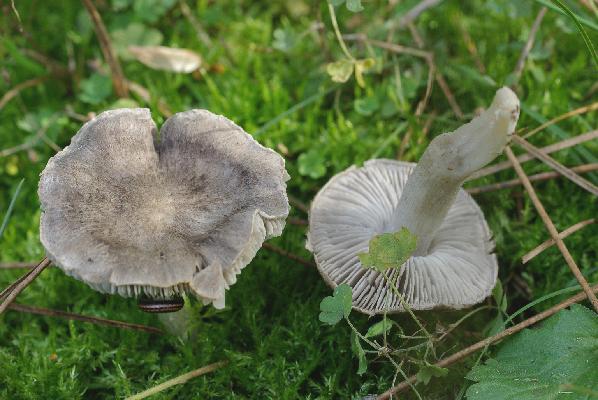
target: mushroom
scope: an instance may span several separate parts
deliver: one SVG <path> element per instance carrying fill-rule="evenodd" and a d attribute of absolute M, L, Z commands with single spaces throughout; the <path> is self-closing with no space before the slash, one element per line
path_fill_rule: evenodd
<path fill-rule="evenodd" d="M 289 211 L 285 182 L 289 179 L 281 156 L 260 144 L 230 120 L 205 110 L 192 110 L 176 114 L 164 123 L 159 134 L 148 109 L 118 109 L 104 112 L 83 126 L 72 139 L 70 145 L 51 158 L 41 175 L 39 190 L 42 212 L 40 226 L 40 238 L 48 257 L 66 273 L 101 292 L 163 300 L 154 303 L 142 300 L 139 307 L 147 311 L 173 311 L 182 307 L 181 294 L 189 292 L 207 304 L 211 303 L 217 308 L 224 307 L 225 289 L 236 282 L 236 277 L 252 259 L 265 240 L 281 234 Z"/>
<path fill-rule="evenodd" d="M 490 294 L 496 282 L 498 267 L 490 231 L 481 210 L 472 198 L 460 187 L 467 177 L 490 162 L 501 153 L 513 133 L 519 114 L 519 100 L 509 88 L 501 88 L 497 92 L 491 106 L 480 115 L 453 132 L 441 134 L 431 142 L 417 165 L 400 161 L 379 159 L 367 161 L 362 168 L 352 167 L 334 176 L 317 194 L 311 206 L 307 247 L 314 255 L 318 269 L 326 282 L 333 287 L 345 282 L 353 288 L 353 307 L 357 310 L 369 314 L 404 311 L 402 299 L 393 292 L 388 281 L 376 270 L 363 268 L 358 257 L 359 253 L 367 252 L 370 240 L 378 234 L 398 231 L 404 227 L 417 237 L 417 247 L 413 255 L 399 268 L 393 268 L 389 275 L 406 303 L 413 309 L 420 310 L 444 307 L 458 309 L 478 303 Z"/>

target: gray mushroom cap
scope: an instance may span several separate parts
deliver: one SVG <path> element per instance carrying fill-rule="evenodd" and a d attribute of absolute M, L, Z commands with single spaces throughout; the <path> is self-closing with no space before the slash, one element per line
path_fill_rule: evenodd
<path fill-rule="evenodd" d="M 321 190 L 313 201 L 310 212 L 310 225 L 307 247 L 314 255 L 320 273 L 331 287 L 346 283 L 353 287 L 353 307 L 359 311 L 369 314 L 404 311 L 399 297 L 394 293 L 382 275 L 375 270 L 362 267 L 356 254 L 368 251 L 369 242 L 375 235 L 400 230 L 393 215 L 397 207 L 404 187 L 416 164 L 391 160 L 370 160 L 361 168 L 353 167 L 333 177 Z M 460 308 L 478 303 L 490 294 L 496 282 L 498 267 L 496 256 L 492 252 L 494 247 L 489 229 L 482 212 L 470 195 L 460 189 L 443 222 L 434 234 L 427 255 L 410 257 L 400 269 L 392 269 L 390 275 L 391 281 L 398 277 L 397 288 L 411 308 L 421 310 L 439 307 Z"/>
<path fill-rule="evenodd" d="M 41 175 L 39 193 L 42 211 L 39 236 L 49 258 L 67 273 L 99 291 L 127 296 L 147 295 L 156 298 L 167 298 L 182 292 L 190 292 L 205 302 L 223 308 L 225 289 L 236 282 L 236 277 L 251 260 L 266 239 L 281 234 L 289 211 L 285 182 L 289 179 L 282 157 L 261 145 L 230 120 L 203 110 L 194 110 L 176 114 L 165 122 L 159 134 L 148 109 L 120 109 L 105 112 L 83 126 L 68 146 L 50 160 Z"/>

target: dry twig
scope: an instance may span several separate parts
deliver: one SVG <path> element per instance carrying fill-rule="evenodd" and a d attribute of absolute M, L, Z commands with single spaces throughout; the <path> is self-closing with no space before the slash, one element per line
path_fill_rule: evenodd
<path fill-rule="evenodd" d="M 444 0 L 422 0 L 403 15 L 396 24 L 396 27 L 403 28 L 417 19 L 421 13 L 437 5 Z M 394 23 L 392 27 L 394 29 Z"/>
<path fill-rule="evenodd" d="M 532 136 L 550 126 L 565 119 L 588 112 L 593 111 L 598 109 L 598 101 L 589 105 L 581 107 L 558 116 L 542 124 L 536 128 L 532 130 L 523 136 L 523 138 L 527 139 Z"/>
<path fill-rule="evenodd" d="M 150 105 L 152 100 L 151 98 L 151 94 L 148 89 L 136 83 L 131 81 L 127 81 L 127 84 L 130 91 L 137 95 L 144 101 Z M 158 111 L 164 116 L 168 118 L 173 115 L 173 113 L 168 105 L 160 98 L 158 98 L 157 103 Z"/>
<path fill-rule="evenodd" d="M 193 378 L 212 372 L 226 365 L 228 361 L 221 361 L 203 367 L 185 374 L 179 376 L 135 395 L 126 398 L 126 400 L 140 400 L 160 392 L 175 385 L 182 384 Z"/>
<path fill-rule="evenodd" d="M 440 71 L 435 67 L 436 72 L 435 76 L 436 80 L 447 100 L 454 113 L 459 119 L 463 119 L 464 115 L 453 94 Z M 411 22 L 408 26 L 413 37 L 416 43 L 420 48 L 424 48 L 425 44 L 423 39 L 414 25 Z M 432 57 L 429 61 L 429 63 L 433 63 L 434 61 Z"/>
<path fill-rule="evenodd" d="M 82 0 L 87 10 L 94 25 L 94 29 L 98 38 L 103 55 L 110 68 L 112 81 L 116 94 L 120 97 L 128 97 L 128 90 L 125 78 L 121 67 L 112 47 L 107 30 L 97 9 L 91 0 Z"/>
<path fill-rule="evenodd" d="M 0 110 L 11 100 L 19 94 L 23 90 L 37 85 L 43 82 L 47 79 L 47 76 L 42 76 L 25 81 L 16 85 L 5 93 L 0 100 Z"/>
<path fill-rule="evenodd" d="M 38 263 L 26 262 L 7 262 L 3 263 L 0 263 L 0 270 L 5 269 L 17 269 L 24 268 L 29 269 L 33 268 L 38 265 L 36 264 Z"/>
<path fill-rule="evenodd" d="M 543 154 L 548 154 L 568 148 L 598 138 L 598 130 L 594 130 L 581 135 L 576 136 L 539 149 Z M 512 163 L 508 161 L 505 161 L 482 169 L 471 175 L 467 180 L 468 181 L 476 179 L 501 171 L 512 167 Z M 521 163 L 534 159 L 534 156 L 528 154 L 524 154 L 517 157 L 517 160 Z"/>
<path fill-rule="evenodd" d="M 533 46 L 537 32 L 544 17 L 547 11 L 547 7 L 542 7 L 536 17 L 531 28 L 527 41 L 523 48 L 513 73 L 515 78 L 512 87 L 518 82 L 525 66 L 525 63 Z"/>
<path fill-rule="evenodd" d="M 309 208 L 307 205 L 297 198 L 289 194 L 288 195 L 287 194 L 288 198 L 290 204 L 294 207 L 302 211 L 307 214 L 308 212 L 309 214 Z"/>
<path fill-rule="evenodd" d="M 10 290 L 6 291 L 7 290 L 3 291 L 0 297 L 3 301 L 0 305 L 0 314 L 2 314 L 6 309 L 14 300 L 18 295 L 23 290 L 52 262 L 48 258 L 44 258 L 35 268 L 29 271 L 14 284 L 9 287 Z"/>
<path fill-rule="evenodd" d="M 471 36 L 465 27 L 461 24 L 458 24 L 466 47 L 468 51 L 472 57 L 475 63 L 477 68 L 481 74 L 486 74 L 486 68 L 481 59 L 478 52 L 477 47 Z"/>
<path fill-rule="evenodd" d="M 591 302 L 595 310 L 598 312 L 598 299 L 591 289 L 585 278 L 581 273 L 564 242 L 559 238 L 559 234 L 553 223 L 536 194 L 532 185 L 512 151 L 510 147 L 506 146 L 505 151 L 506 155 L 513 164 L 514 169 L 521 180 L 537 211 L 544 223 L 551 236 L 555 241 L 556 245 L 563 255 L 564 259 Z"/>
<path fill-rule="evenodd" d="M 13 303 L 8 306 L 9 309 L 14 311 L 53 317 L 66 318 L 64 319 L 86 322 L 99 325 L 105 325 L 119 328 L 137 330 L 157 334 L 163 334 L 162 330 L 154 327 L 121 321 L 82 315 L 80 314 L 56 310 L 31 306 L 22 304 Z"/>
<path fill-rule="evenodd" d="M 598 187 L 592 183 L 561 164 L 522 138 L 516 135 L 513 135 L 511 140 L 516 143 L 541 161 L 574 183 L 598 197 Z"/>
<path fill-rule="evenodd" d="M 316 267 L 316 264 L 314 262 L 307 260 L 288 251 L 276 246 L 269 243 L 263 243 L 262 247 L 270 251 L 288 258 L 301 264 L 305 266 L 312 267 Z"/>
<path fill-rule="evenodd" d="M 521 179 L 513 179 L 507 181 L 466 189 L 467 192 L 471 194 L 478 194 L 492 191 L 514 187 L 522 184 Z M 539 173 L 528 177 L 530 181 L 543 181 L 563 176 L 560 173 L 552 171 L 549 172 Z M 573 167 L 569 169 L 576 173 L 586 173 L 598 170 L 598 163 L 591 163 Z"/>
<path fill-rule="evenodd" d="M 207 33 L 195 16 L 187 4 L 185 0 L 182 0 L 180 3 L 181 12 L 193 27 L 196 32 L 197 37 L 199 41 L 203 42 L 206 47 L 212 47 L 212 41 Z"/>
<path fill-rule="evenodd" d="M 432 54 L 426 51 L 414 48 L 392 43 L 367 38 L 367 36 L 363 34 L 349 34 L 345 35 L 342 35 L 343 40 L 348 41 L 356 41 L 393 52 L 399 54 L 406 54 L 422 58 L 427 60 L 432 57 Z"/>
<path fill-rule="evenodd" d="M 54 150 L 59 151 L 62 149 L 45 135 L 47 131 L 53 123 L 59 116 L 59 114 L 55 114 L 55 115 L 51 117 L 49 121 L 39 129 L 35 136 L 29 141 L 10 148 L 5 149 L 0 151 L 0 158 L 9 156 L 24 150 L 28 150 L 32 148 L 41 140 Z"/>
<path fill-rule="evenodd" d="M 549 248 L 555 244 L 554 239 L 549 239 L 544 242 L 526 254 L 522 258 L 522 263 L 525 264 L 545 250 Z M 562 240 L 586 226 L 595 222 L 595 219 L 589 219 L 578 223 L 574 225 L 559 233 L 558 237 Z"/>
<path fill-rule="evenodd" d="M 547 310 L 525 320 L 495 335 L 480 341 L 445 358 L 434 364 L 435 366 L 443 368 L 451 365 L 482 349 L 530 326 L 545 319 L 570 306 L 587 298 L 587 292 L 581 292 L 576 295 L 571 297 Z M 414 374 L 398 385 L 390 389 L 377 397 L 378 400 L 389 400 L 392 395 L 408 388 L 418 381 Z M 594 285 L 591 289 L 592 296 L 598 290 L 598 285 Z"/>

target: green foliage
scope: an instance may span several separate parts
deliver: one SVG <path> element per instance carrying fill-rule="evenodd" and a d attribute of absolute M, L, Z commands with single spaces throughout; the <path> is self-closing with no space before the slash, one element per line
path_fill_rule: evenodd
<path fill-rule="evenodd" d="M 335 6 L 339 6 L 343 4 L 345 4 L 348 10 L 355 13 L 358 12 L 363 11 L 364 9 L 361 3 L 361 0 L 330 0 L 331 3 Z"/>
<path fill-rule="evenodd" d="M 360 340 L 356 332 L 352 331 L 351 334 L 351 348 L 354 354 L 358 359 L 358 367 L 357 374 L 361 376 L 367 371 L 367 361 L 365 351 L 361 345 Z"/>
<path fill-rule="evenodd" d="M 99 104 L 105 101 L 112 93 L 112 83 L 110 77 L 96 73 L 95 73 L 87 79 L 81 82 L 80 89 L 79 99 L 83 102 L 93 105 Z"/>
<path fill-rule="evenodd" d="M 468 389 L 467 394 L 469 400 L 483 399 L 488 400 L 514 398 L 525 400 L 536 400 L 554 398 L 566 391 L 569 399 L 587 399 L 587 391 L 597 393 L 598 387 L 598 317 L 595 313 L 580 305 L 573 305 L 570 310 L 563 310 L 549 319 L 540 328 L 528 329 L 509 339 L 492 358 L 483 365 L 475 367 L 466 377 L 477 382 Z"/>
<path fill-rule="evenodd" d="M 330 325 L 334 325 L 344 318 L 348 317 L 352 308 L 352 288 L 346 284 L 341 284 L 335 288 L 332 296 L 328 296 L 323 299 L 320 304 L 320 310 L 319 319 L 320 321 Z"/>
<path fill-rule="evenodd" d="M 328 64 L 327 63 L 326 70 L 329 75 L 334 82 L 345 83 L 351 76 L 354 70 L 354 64 L 352 60 L 346 59 L 342 59 Z"/>
<path fill-rule="evenodd" d="M 2 236 L 6 227 L 7 226 L 13 211 L 15 204 L 20 192 L 24 182 L 24 179 L 22 179 L 17 186 L 14 193 L 12 198 L 2 220 L 2 224 L 0 226 L 0 241 L 2 238 Z"/>
<path fill-rule="evenodd" d="M 132 0 L 95 1 L 107 28 L 127 79 L 146 88 L 149 99 L 132 92 L 130 100 L 118 100 L 114 91 L 96 105 L 80 101 L 81 85 L 96 73 L 106 75 L 109 70 L 82 1 L 14 1 L 22 22 L 22 32 L 10 5 L 0 17 L 0 97 L 27 80 L 47 76 L 42 83 L 23 89 L 0 109 L 0 151 L 30 142 L 43 127 L 50 140 L 64 149 L 87 115 L 118 106 L 149 107 L 159 127 L 166 118 L 159 110 L 159 99 L 174 112 L 201 107 L 230 117 L 263 144 L 284 154 L 291 179 L 287 191 L 307 204 L 330 176 L 373 157 L 395 158 L 406 133 L 410 134 L 401 160 L 416 162 L 433 136 L 461 125 L 436 81 L 423 114 L 413 115 L 426 90 L 428 69 L 424 59 L 352 41 L 345 42 L 355 59 L 376 59 L 365 88 L 352 84 L 333 84 L 323 65 L 345 57 L 331 28 L 325 3 L 298 1 L 256 2 L 184 0 L 210 40 L 208 45 L 182 11 L 181 2 L 146 18 Z M 378 349 L 359 339 L 370 362 L 366 373 L 358 377 L 347 324 L 327 326 L 316 319 L 322 298 L 330 293 L 317 271 L 262 249 L 227 293 L 227 309 L 218 313 L 194 303 L 194 332 L 186 343 L 168 334 L 160 336 L 8 311 L 0 317 L 0 399 L 33 399 L 124 398 L 193 369 L 226 358 L 229 366 L 154 397 L 158 399 L 232 398 L 297 399 L 351 399 L 387 390 L 397 371 Z M 517 88 L 523 102 L 519 127 L 529 130 L 550 119 L 594 101 L 595 68 L 572 19 L 547 0 L 533 2 L 473 0 L 469 2 L 442 2 L 424 12 L 413 22 L 466 119 L 487 101 L 512 73 L 538 10 L 546 3 L 551 10 L 543 20 Z M 511 322 L 516 323 L 580 290 L 556 248 L 549 248 L 522 268 L 519 257 L 548 238 L 544 226 L 523 190 L 516 188 L 476 196 L 493 233 L 509 311 L 525 304 Z M 0 158 L 0 213 L 6 212 L 21 178 L 25 180 L 0 244 L 0 262 L 39 261 L 44 255 L 38 235 L 40 212 L 37 190 L 40 172 L 55 151 L 42 139 L 30 148 Z M 16 299 L 20 303 L 158 326 L 159 318 L 139 313 L 134 300 L 99 293 L 51 267 Z M 346 2 L 337 9 L 341 34 L 362 33 L 373 39 L 418 48 L 409 29 L 390 29 L 418 2 L 409 0 L 378 6 L 371 2 L 357 15 L 346 10 Z M 595 216 L 596 200 L 563 178 L 535 184 L 537 192 L 559 230 Z M 200 75 L 181 75 L 149 70 L 128 57 L 127 45 L 162 45 L 192 49 L 203 56 L 207 70 Z M 497 316 L 497 310 L 486 308 L 458 326 L 438 345 L 437 356 L 447 355 L 479 339 L 485 326 Z M 567 238 L 567 245 L 589 282 L 598 281 L 597 257 L 598 225 L 594 224 Z M 423 399 L 453 399 L 467 382 L 463 377 L 475 361 L 475 356 L 451 367 L 449 375 L 417 386 Z M 596 111 L 563 120 L 532 137 L 533 145 L 544 146 L 594 129 L 598 124 Z M 597 140 L 552 154 L 567 167 L 596 161 Z M 307 259 L 304 226 L 289 224 L 275 244 Z M 388 317 L 401 325 L 386 332 L 388 344 L 399 350 L 410 345 L 403 336 L 419 330 L 405 313 Z M 448 327 L 469 310 L 416 313 L 428 328 Z M 596 43 L 596 17 L 577 2 L 565 0 Z M 514 179 L 509 170 L 466 184 L 470 187 Z M 351 322 L 365 336 L 373 320 L 352 311 Z M 15 281 L 25 271 L 0 269 L 0 289 Z M 547 171 L 540 162 L 530 161 L 523 166 L 531 174 Z M 483 71 L 468 47 L 463 30 L 473 39 Z M 307 152 L 315 162 L 300 174 L 300 157 Z M 408 354 L 419 362 L 426 356 L 426 344 Z M 417 373 L 419 365 L 408 360 L 402 367 L 406 375 Z M 305 219 L 306 215 L 293 207 L 291 217 Z M 411 389 L 400 398 L 417 399 Z M 54 73 L 55 66 L 64 67 L 66 74 Z M 583 175 L 595 183 L 598 173 Z M 383 334 L 371 338 L 383 346 Z M 437 359 L 428 352 L 429 363 Z"/>
<path fill-rule="evenodd" d="M 598 69 L 598 55 L 592 41 L 582 25 L 579 21 L 577 16 L 565 3 L 560 0 L 551 0 L 551 2 L 561 9 L 564 13 L 570 17 L 574 22 L 593 60 L 596 68 Z"/>
<path fill-rule="evenodd" d="M 382 320 L 374 324 L 369 327 L 367 332 L 365 335 L 366 338 L 370 338 L 384 334 L 388 333 L 392 327 L 393 323 L 390 319 L 384 316 Z"/>
<path fill-rule="evenodd" d="M 311 149 L 307 152 L 301 154 L 298 158 L 298 169 L 300 174 L 304 176 L 308 176 L 315 179 L 319 178 L 325 175 L 326 171 L 326 161 L 323 154 L 316 149 Z"/>
<path fill-rule="evenodd" d="M 127 50 L 128 46 L 149 46 L 160 45 L 163 40 L 163 34 L 159 31 L 152 28 L 148 28 L 141 23 L 133 22 L 120 29 L 115 29 L 111 34 L 112 42 L 115 50 L 120 57 L 124 59 L 132 59 L 132 57 Z"/>
<path fill-rule="evenodd" d="M 356 81 L 360 87 L 365 87 L 365 81 L 363 75 L 366 72 L 372 69 L 375 65 L 375 60 L 371 58 L 355 60 L 345 58 L 326 65 L 326 71 L 333 81 L 341 83 L 347 82 L 353 73 L 354 73 Z"/>
<path fill-rule="evenodd" d="M 403 227 L 400 231 L 396 232 L 377 235 L 372 238 L 369 243 L 369 249 L 367 253 L 360 253 L 358 256 L 362 266 L 375 269 L 381 273 L 391 268 L 400 268 L 414 252 L 417 246 L 417 237 L 410 232 L 407 228 Z"/>
<path fill-rule="evenodd" d="M 428 363 L 424 363 L 424 365 L 420 366 L 419 370 L 416 375 L 418 382 L 423 382 L 426 386 L 430 381 L 432 377 L 443 377 L 447 375 L 449 371 L 445 368 L 439 367 Z"/>

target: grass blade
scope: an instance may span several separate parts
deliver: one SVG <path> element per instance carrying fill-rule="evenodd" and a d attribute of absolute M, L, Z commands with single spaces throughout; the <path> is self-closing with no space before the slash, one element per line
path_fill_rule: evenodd
<path fill-rule="evenodd" d="M 7 225 L 15 205 L 16 201 L 17 198 L 21 190 L 22 186 L 24 182 L 24 179 L 22 179 L 17 186 L 16 190 L 12 198 L 6 213 L 3 219 L 2 224 L 0 227 L 0 240 L 2 237 L 5 229 Z"/>
<path fill-rule="evenodd" d="M 598 55 L 594 46 L 589 36 L 580 22 L 578 18 L 575 13 L 560 0 L 551 0 L 552 4 L 553 3 L 563 11 L 563 13 L 570 17 L 573 21 L 577 28 L 597 68 L 598 68 Z"/>

